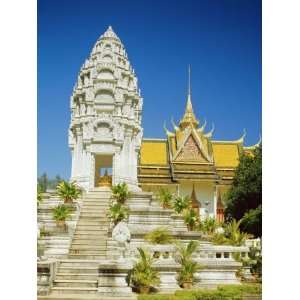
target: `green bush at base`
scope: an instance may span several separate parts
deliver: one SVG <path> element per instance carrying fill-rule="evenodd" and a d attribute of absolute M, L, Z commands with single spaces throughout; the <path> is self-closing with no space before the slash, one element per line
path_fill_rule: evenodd
<path fill-rule="evenodd" d="M 216 288 L 218 289 L 206 289 L 184 290 L 176 291 L 175 294 L 161 294 L 143 295 L 139 295 L 138 300 L 243 300 L 243 296 L 248 295 L 261 295 L 262 290 L 260 284 L 244 284 L 240 285 L 221 285 Z"/>

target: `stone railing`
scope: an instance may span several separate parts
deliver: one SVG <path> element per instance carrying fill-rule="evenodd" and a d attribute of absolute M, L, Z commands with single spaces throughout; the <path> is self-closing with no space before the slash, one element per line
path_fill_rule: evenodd
<path fill-rule="evenodd" d="M 249 248 L 245 246 L 240 246 L 220 245 L 202 244 L 199 248 L 195 255 L 196 256 L 201 259 L 215 259 L 219 260 L 230 259 L 234 259 L 233 256 L 234 253 L 238 253 L 240 254 L 242 258 L 248 258 L 248 256 Z"/>
<path fill-rule="evenodd" d="M 37 291 L 38 295 L 48 295 L 50 292 L 51 288 L 53 284 L 53 280 L 54 280 L 57 268 L 57 264 L 56 260 L 49 260 L 45 261 L 38 261 L 37 264 Z"/>

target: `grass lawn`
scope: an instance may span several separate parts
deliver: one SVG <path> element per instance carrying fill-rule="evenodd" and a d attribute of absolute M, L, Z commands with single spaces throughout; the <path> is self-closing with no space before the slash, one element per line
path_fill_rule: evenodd
<path fill-rule="evenodd" d="M 241 285 L 221 285 L 214 289 L 203 289 L 181 290 L 177 291 L 173 294 L 159 294 L 139 295 L 137 300 L 260 300 L 262 292 L 261 284 L 243 284 Z"/>

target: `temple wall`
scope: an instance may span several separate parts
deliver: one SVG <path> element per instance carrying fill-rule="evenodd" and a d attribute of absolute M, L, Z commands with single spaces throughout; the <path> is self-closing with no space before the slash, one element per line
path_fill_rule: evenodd
<path fill-rule="evenodd" d="M 214 184 L 209 182 L 203 182 L 199 183 L 195 183 L 194 186 L 198 202 L 200 202 L 201 209 L 200 210 L 200 215 L 203 216 L 207 213 L 210 217 L 214 215 Z M 179 191 L 180 195 L 186 196 L 185 195 L 191 196 L 191 195 L 193 188 L 193 183 L 191 182 L 184 182 L 180 184 Z"/>

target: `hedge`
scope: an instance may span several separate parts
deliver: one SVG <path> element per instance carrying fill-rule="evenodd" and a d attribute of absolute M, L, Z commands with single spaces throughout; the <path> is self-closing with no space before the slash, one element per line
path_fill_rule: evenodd
<path fill-rule="evenodd" d="M 260 284 L 243 284 L 241 285 L 221 285 L 216 288 L 218 289 L 204 289 L 184 290 L 176 291 L 175 294 L 159 294 L 139 295 L 138 300 L 243 300 L 243 297 L 249 295 L 260 296 L 262 291 Z"/>

